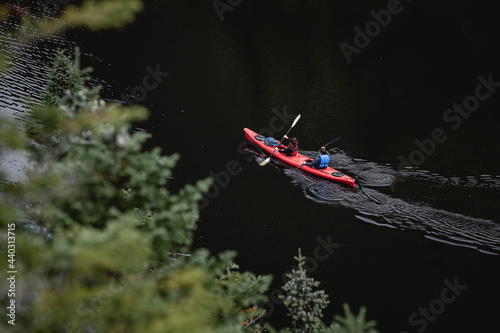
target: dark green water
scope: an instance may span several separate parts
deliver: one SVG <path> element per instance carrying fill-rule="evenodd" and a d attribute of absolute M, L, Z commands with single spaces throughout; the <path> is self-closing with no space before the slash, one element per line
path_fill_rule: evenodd
<path fill-rule="evenodd" d="M 483 79 L 500 82 L 496 37 L 498 10 L 469 1 L 436 3 L 416 0 L 402 2 L 387 24 L 348 63 L 339 45 L 342 41 L 354 45 L 355 28 L 374 20 L 369 11 L 386 9 L 389 2 L 263 1 L 243 1 L 220 20 L 211 2 L 146 1 L 146 10 L 133 25 L 119 31 L 92 33 L 80 30 L 27 49 L 4 37 L 2 44 L 18 56 L 15 68 L 0 80 L 0 110 L 20 119 L 26 116 L 22 101 L 27 95 L 36 98 L 46 79 L 48 62 L 57 47 L 82 46 L 82 64 L 93 66 L 95 80 L 103 85 L 106 99 L 120 101 L 155 80 L 143 81 L 152 69 L 160 72 L 156 86 L 137 99 L 152 110 L 150 120 L 136 126 L 154 134 L 150 145 L 161 145 L 166 153 L 180 152 L 182 157 L 171 185 L 172 189 L 211 175 L 219 179 L 204 204 L 194 244 L 218 252 L 227 249 L 237 250 L 241 268 L 275 276 L 272 289 L 279 288 L 282 274 L 291 267 L 298 247 L 308 256 L 312 276 L 321 281 L 331 301 L 325 320 L 342 311 L 342 302 L 348 302 L 354 310 L 367 305 L 369 319 L 376 319 L 381 332 L 490 332 L 500 307 L 495 301 L 500 293 L 498 268 L 500 249 L 499 207 L 500 173 L 498 114 L 500 103 L 500 87 L 484 87 Z M 299 137 L 302 153 L 310 155 L 337 134 L 343 135 L 337 144 L 331 165 L 361 181 L 364 190 L 356 192 L 276 166 L 258 167 L 261 158 L 239 149 L 244 141 L 243 129 L 287 128 L 274 134 L 283 136 L 295 115 L 303 115 L 290 134 Z M 482 98 L 467 118 L 446 112 L 456 103 L 472 102 L 479 85 Z M 288 324 L 282 305 L 276 305 L 267 320 L 277 327 Z M 401 158 L 418 167 L 401 169 Z M 452 293 L 449 283 L 462 286 Z M 234 175 L 224 176 L 229 164 Z M 329 242 L 336 246 L 317 249 Z M 431 308 L 426 316 L 421 308 Z M 420 148 L 414 140 L 425 143 Z"/>

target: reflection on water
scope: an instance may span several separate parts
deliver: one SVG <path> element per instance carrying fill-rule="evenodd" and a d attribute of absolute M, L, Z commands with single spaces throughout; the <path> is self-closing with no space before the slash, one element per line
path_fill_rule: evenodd
<path fill-rule="evenodd" d="M 17 35 L 20 31 L 19 25 L 10 20 L 6 20 L 0 27 L 0 49 L 8 54 L 10 58 L 5 62 L 6 67 L 0 73 L 0 111 L 1 121 L 22 129 L 25 120 L 30 117 L 30 110 L 41 104 L 41 94 L 47 81 L 50 71 L 49 64 L 53 61 L 57 47 L 70 49 L 75 45 L 67 41 L 64 37 L 56 36 L 39 36 L 35 30 L 28 28 L 23 32 L 34 40 L 45 40 L 44 42 L 28 43 Z M 0 158 L 0 165 L 7 181 L 20 182 L 26 180 L 25 169 L 29 164 L 26 152 L 3 149 Z"/>
<path fill-rule="evenodd" d="M 410 203 L 380 192 L 380 187 L 390 187 L 397 177 L 415 177 L 452 186 L 471 186 L 500 188 L 500 176 L 482 175 L 481 179 L 453 180 L 436 174 L 416 170 L 399 173 L 391 167 L 360 159 L 354 159 L 342 152 L 332 154 L 333 162 L 331 166 L 337 168 L 358 179 L 363 186 L 362 190 L 353 190 L 290 168 L 285 168 L 284 173 L 292 178 L 292 183 L 302 188 L 306 197 L 318 203 L 352 209 L 356 211 L 355 217 L 361 221 L 380 226 L 391 228 L 419 230 L 424 232 L 426 238 L 448 244 L 476 249 L 481 252 L 496 255 L 500 254 L 500 225 L 494 221 L 477 218 L 434 208 L 421 203 Z M 313 156 L 316 152 L 304 152 L 305 155 Z"/>
<path fill-rule="evenodd" d="M 53 53 L 55 51 L 32 44 L 25 44 L 11 35 L 0 29 L 0 44 L 2 49 L 9 51 L 10 58 L 6 65 L 8 66 L 7 70 L 3 71 L 0 76 L 0 110 L 3 116 L 7 117 L 11 120 L 16 119 L 25 119 L 29 108 L 28 101 L 38 106 L 41 93 L 49 74 L 49 67 L 43 65 L 43 59 L 47 56 L 47 52 Z"/>
<path fill-rule="evenodd" d="M 50 72 L 50 66 L 54 60 L 58 48 L 65 49 L 72 55 L 76 44 L 62 36 L 42 35 L 30 26 L 21 28 L 14 20 L 6 19 L 0 26 L 0 50 L 4 51 L 10 57 L 4 62 L 5 67 L 0 73 L 0 114 L 2 122 L 6 122 L 22 130 L 25 120 L 29 119 L 31 110 L 41 105 L 41 95 L 47 82 Z M 26 180 L 25 169 L 29 163 L 25 152 L 4 149 L 0 155 L 0 165 L 7 181 L 17 182 Z M 90 84 L 94 86 L 98 84 L 107 86 L 102 80 L 98 81 L 94 79 Z M 29 43 L 17 34 L 28 36 L 31 41 L 37 41 Z M 84 58 L 95 58 L 94 55 L 83 53 Z M 34 20 L 42 20 L 26 12 Z M 44 18 L 48 20 L 55 20 L 55 18 Z"/>

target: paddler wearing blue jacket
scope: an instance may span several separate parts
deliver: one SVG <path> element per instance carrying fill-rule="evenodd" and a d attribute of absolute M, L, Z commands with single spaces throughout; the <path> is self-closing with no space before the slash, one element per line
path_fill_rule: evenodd
<path fill-rule="evenodd" d="M 317 169 L 323 169 L 327 167 L 329 163 L 330 159 L 330 154 L 326 149 L 325 147 L 321 147 L 320 150 L 320 155 L 317 156 L 313 161 L 305 163 L 305 165 L 316 168 Z"/>

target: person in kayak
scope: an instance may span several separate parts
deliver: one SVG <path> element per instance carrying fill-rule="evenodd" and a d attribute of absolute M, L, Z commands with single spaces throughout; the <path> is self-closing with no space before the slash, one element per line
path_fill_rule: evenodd
<path fill-rule="evenodd" d="M 291 143 L 285 148 L 283 145 L 279 146 L 278 151 L 283 154 L 287 155 L 288 156 L 293 156 L 297 155 L 299 149 L 298 144 L 299 143 L 297 138 L 294 137 L 290 138 L 290 140 L 285 134 L 284 139 L 289 139 L 289 142 Z M 283 147 L 285 149 L 279 149 L 279 148 Z"/>
<path fill-rule="evenodd" d="M 327 167 L 329 163 L 330 159 L 330 154 L 326 149 L 325 147 L 321 147 L 320 150 L 320 155 L 317 156 L 314 160 L 310 160 L 310 162 L 305 163 L 305 165 L 316 168 L 317 169 L 323 169 Z"/>

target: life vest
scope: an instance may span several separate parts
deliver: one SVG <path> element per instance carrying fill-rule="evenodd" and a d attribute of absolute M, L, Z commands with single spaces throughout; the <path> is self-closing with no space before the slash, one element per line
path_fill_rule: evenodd
<path fill-rule="evenodd" d="M 320 163 L 318 167 L 319 168 L 326 168 L 328 165 L 330 159 L 328 155 L 329 154 L 321 154 L 320 157 Z"/>
<path fill-rule="evenodd" d="M 297 155 L 299 148 L 298 146 L 294 146 L 290 145 L 286 148 L 290 148 L 292 149 L 292 153 L 291 153 L 287 156 L 293 156 Z"/>

